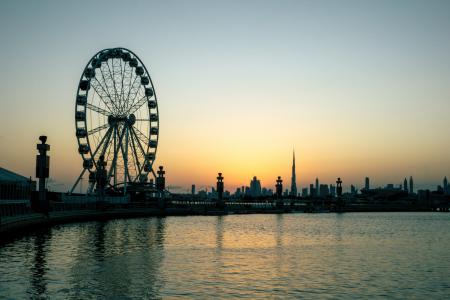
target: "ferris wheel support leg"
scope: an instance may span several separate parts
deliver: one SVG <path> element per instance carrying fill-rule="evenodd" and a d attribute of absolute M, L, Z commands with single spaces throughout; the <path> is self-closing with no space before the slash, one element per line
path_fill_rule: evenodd
<path fill-rule="evenodd" d="M 126 195 L 127 188 L 128 172 L 128 145 L 129 133 L 129 129 L 127 126 L 126 130 L 125 135 L 126 133 L 125 147 L 124 164 L 125 168 L 124 185 L 124 195 Z"/>
<path fill-rule="evenodd" d="M 116 164 L 114 163 L 112 167 L 114 174 L 114 178 L 113 180 L 114 186 L 115 189 L 117 184 L 116 168 Z M 117 126 L 114 126 L 114 137 L 113 141 L 114 141 L 113 149 L 115 150 L 116 148 L 117 130 Z M 114 151 L 114 155 L 113 162 L 116 162 L 117 158 L 116 159 L 117 153 L 118 152 Z"/>
<path fill-rule="evenodd" d="M 79 182 L 82 178 L 82 177 L 84 174 L 86 170 L 85 167 L 83 170 L 76 181 L 69 194 L 72 194 Z"/>
<path fill-rule="evenodd" d="M 155 179 L 157 178 L 155 171 L 154 172 L 153 168 L 152 166 L 151 171 Z"/>

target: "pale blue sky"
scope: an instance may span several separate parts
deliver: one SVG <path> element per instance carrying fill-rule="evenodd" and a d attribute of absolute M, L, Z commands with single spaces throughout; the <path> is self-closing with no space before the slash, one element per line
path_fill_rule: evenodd
<path fill-rule="evenodd" d="M 436 185 L 450 169 L 450 1 L 122 1 L 1 1 L 0 6 L 0 126 L 0 164 L 25 175 L 33 175 L 36 136 L 46 132 L 52 145 L 53 178 L 67 184 L 73 183 L 80 170 L 81 160 L 76 151 L 73 114 L 75 91 L 83 68 L 93 54 L 104 48 L 122 46 L 131 49 L 144 61 L 156 86 L 161 116 L 161 137 L 157 162 L 167 166 L 173 185 L 213 185 L 215 171 L 226 170 L 229 185 L 246 185 L 253 175 L 259 175 L 267 187 L 279 175 L 289 178 L 292 146 L 296 148 L 298 160 L 298 176 L 301 186 L 306 186 L 318 176 L 329 183 L 339 176 L 362 187 L 364 176 L 372 176 L 374 184 L 400 183 L 405 176 L 413 175 L 419 185 Z"/>

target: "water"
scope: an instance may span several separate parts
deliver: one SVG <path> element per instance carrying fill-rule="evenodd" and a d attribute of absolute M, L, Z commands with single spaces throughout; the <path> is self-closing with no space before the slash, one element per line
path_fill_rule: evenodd
<path fill-rule="evenodd" d="M 46 298 L 57 299 L 119 299 L 190 298 L 201 299 L 222 298 L 326 298 L 341 299 L 380 298 L 401 299 L 450 298 L 450 214 L 438 213 L 354 213 L 350 214 L 309 214 L 204 216 L 131 219 L 63 225 L 20 238 L 0 248 L 0 299 Z"/>

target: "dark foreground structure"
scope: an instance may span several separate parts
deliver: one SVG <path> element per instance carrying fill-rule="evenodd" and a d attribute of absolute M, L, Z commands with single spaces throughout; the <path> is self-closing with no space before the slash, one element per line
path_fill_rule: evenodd
<path fill-rule="evenodd" d="M 156 216 L 217 215 L 238 214 L 321 213 L 335 212 L 339 213 L 350 212 L 406 212 L 435 211 L 448 212 L 450 201 L 447 197 L 437 197 L 430 195 L 421 202 L 400 198 L 400 200 L 387 199 L 368 202 L 347 203 L 345 198 L 340 200 L 335 198 L 322 199 L 318 198 L 273 198 L 244 199 L 237 201 L 211 201 L 196 199 L 186 195 L 172 195 L 164 200 L 162 206 L 160 197 L 150 198 L 146 200 L 140 199 L 135 195 L 130 198 L 128 203 L 123 203 L 123 197 L 116 197 L 117 201 L 113 204 L 114 197 L 101 199 L 96 197 L 96 201 L 89 201 L 80 196 L 85 201 L 66 203 L 60 201 L 67 195 L 55 193 L 49 195 L 50 200 L 47 212 L 43 212 L 39 209 L 35 209 L 24 201 L 20 202 L 14 202 L 0 203 L 0 241 L 4 242 L 20 234 L 26 233 L 41 227 L 46 227 L 64 223 L 103 220 L 119 218 L 130 218 Z"/>

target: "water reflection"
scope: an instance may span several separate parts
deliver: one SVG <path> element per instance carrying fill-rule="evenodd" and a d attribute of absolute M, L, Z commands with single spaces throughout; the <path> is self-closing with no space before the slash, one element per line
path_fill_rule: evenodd
<path fill-rule="evenodd" d="M 277 214 L 276 217 L 276 225 L 275 240 L 277 251 L 278 251 L 282 250 L 283 246 L 283 228 L 284 224 L 283 220 L 284 216 L 283 214 Z"/>
<path fill-rule="evenodd" d="M 65 225 L 37 233 L 0 248 L 0 298 L 11 299 L 43 298 L 60 299 L 133 299 L 178 298 L 338 298 L 447 298 L 450 269 L 450 247 L 449 216 L 442 214 L 327 214 L 319 215 L 291 214 L 287 215 L 268 215 L 201 217 L 148 218 Z"/>
<path fill-rule="evenodd" d="M 144 291 L 147 296 L 157 295 L 161 284 L 159 285 L 161 264 L 164 258 L 165 218 L 151 218 L 136 222 L 132 220 L 125 220 L 105 222 L 96 222 L 89 225 L 87 230 L 83 231 L 75 255 L 75 259 L 69 276 L 70 284 L 73 288 L 67 292 L 71 298 L 88 298 L 93 296 L 103 298 L 126 298 L 135 293 L 140 293 Z"/>
<path fill-rule="evenodd" d="M 105 232 L 106 222 L 99 222 L 94 225 L 94 237 L 93 235 L 94 243 L 93 241 L 94 247 L 94 251 L 95 257 L 97 260 L 97 262 L 101 262 L 104 260 L 105 250 Z"/>
<path fill-rule="evenodd" d="M 156 226 L 149 226 L 149 230 L 150 232 L 152 228 L 155 228 L 154 237 L 155 245 L 162 250 L 164 248 L 165 234 L 165 224 L 166 218 L 162 218 L 160 217 L 155 219 L 156 223 Z M 149 238 L 149 242 L 153 240 L 150 235 Z"/>
<path fill-rule="evenodd" d="M 51 230 L 45 228 L 42 232 L 34 238 L 34 246 L 33 250 L 34 254 L 34 258 L 31 269 L 31 289 L 30 293 L 38 298 L 40 298 L 47 293 L 47 285 L 46 272 L 48 268 L 47 265 L 47 261 L 46 257 L 48 253 L 48 242 L 51 238 Z"/>
<path fill-rule="evenodd" d="M 223 238 L 224 230 L 224 216 L 217 216 L 216 223 L 216 251 L 219 255 L 220 254 L 223 248 L 223 242 L 224 236 Z"/>

